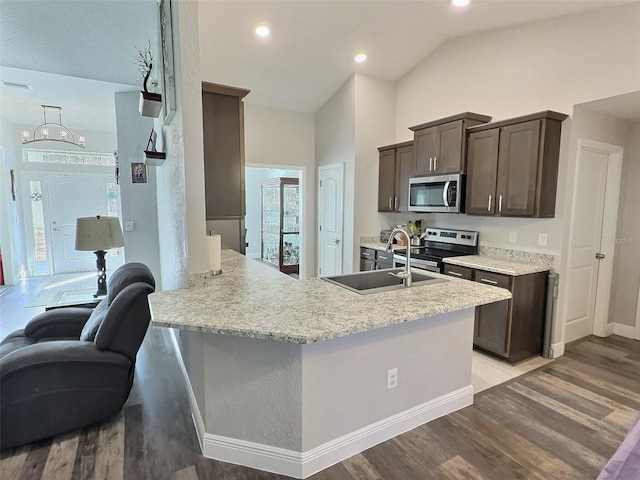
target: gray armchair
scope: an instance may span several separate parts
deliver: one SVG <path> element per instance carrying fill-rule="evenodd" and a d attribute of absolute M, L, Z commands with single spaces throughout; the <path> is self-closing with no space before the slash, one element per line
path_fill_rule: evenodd
<path fill-rule="evenodd" d="M 35 317 L 22 329 L 9 334 L 0 344 L 0 451 L 79 428 L 106 419 L 121 409 L 129 395 L 133 381 L 136 356 L 147 330 L 150 318 L 147 296 L 154 291 L 155 282 L 149 269 L 141 263 L 128 263 L 116 270 L 110 278 L 107 296 L 94 308 L 62 308 L 49 311 Z"/>

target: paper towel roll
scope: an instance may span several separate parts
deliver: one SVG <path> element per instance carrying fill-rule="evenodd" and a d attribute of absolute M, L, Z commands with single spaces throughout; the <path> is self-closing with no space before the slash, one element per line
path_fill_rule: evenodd
<path fill-rule="evenodd" d="M 213 234 L 207 237 L 207 252 L 208 264 L 209 270 L 217 272 L 221 271 L 221 236 L 218 234 Z"/>

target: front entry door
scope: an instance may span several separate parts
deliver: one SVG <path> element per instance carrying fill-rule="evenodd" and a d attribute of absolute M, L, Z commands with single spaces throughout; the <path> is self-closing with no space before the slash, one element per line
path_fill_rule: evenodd
<path fill-rule="evenodd" d="M 342 273 L 343 200 L 343 168 L 341 164 L 318 168 L 319 187 L 318 194 L 318 272 L 319 276 L 330 276 Z"/>
<path fill-rule="evenodd" d="M 95 268 L 95 262 L 96 258 L 93 252 L 79 251 L 75 250 L 75 230 L 76 218 L 106 214 L 105 195 L 102 190 L 101 175 L 79 175 L 47 174 L 46 181 L 49 197 L 50 226 L 54 267 L 54 273 L 89 271 Z"/>

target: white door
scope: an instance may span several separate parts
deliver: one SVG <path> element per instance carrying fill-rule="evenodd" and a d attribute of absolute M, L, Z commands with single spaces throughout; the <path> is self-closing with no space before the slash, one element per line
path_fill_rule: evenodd
<path fill-rule="evenodd" d="M 578 153 L 569 242 L 567 278 L 562 282 L 567 290 L 566 309 L 565 344 L 591 334 L 605 336 L 610 292 L 618 200 L 622 156 L 621 148 L 580 139 L 578 146 Z"/>
<path fill-rule="evenodd" d="M 76 218 L 100 215 L 105 215 L 104 199 L 105 195 L 102 191 L 102 183 L 99 175 L 61 175 L 48 174 L 46 178 L 48 198 L 53 260 L 55 273 L 89 271 L 95 268 L 95 253 L 75 250 L 75 230 Z"/>
<path fill-rule="evenodd" d="M 318 276 L 324 276 L 336 275 L 342 273 L 343 203 L 343 164 L 319 167 L 318 172 L 319 185 L 318 194 Z"/>

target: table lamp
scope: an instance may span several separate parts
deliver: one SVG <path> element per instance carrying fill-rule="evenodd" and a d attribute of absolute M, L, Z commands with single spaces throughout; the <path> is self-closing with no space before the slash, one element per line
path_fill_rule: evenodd
<path fill-rule="evenodd" d="M 97 258 L 96 262 L 97 272 L 97 283 L 98 289 L 94 297 L 103 296 L 107 294 L 106 271 L 106 262 L 105 260 L 106 250 L 124 246 L 125 244 L 119 220 L 117 217 L 111 217 L 97 216 L 95 217 L 89 217 L 77 218 L 76 223 L 76 234 L 75 249 L 81 251 L 93 251 Z"/>

